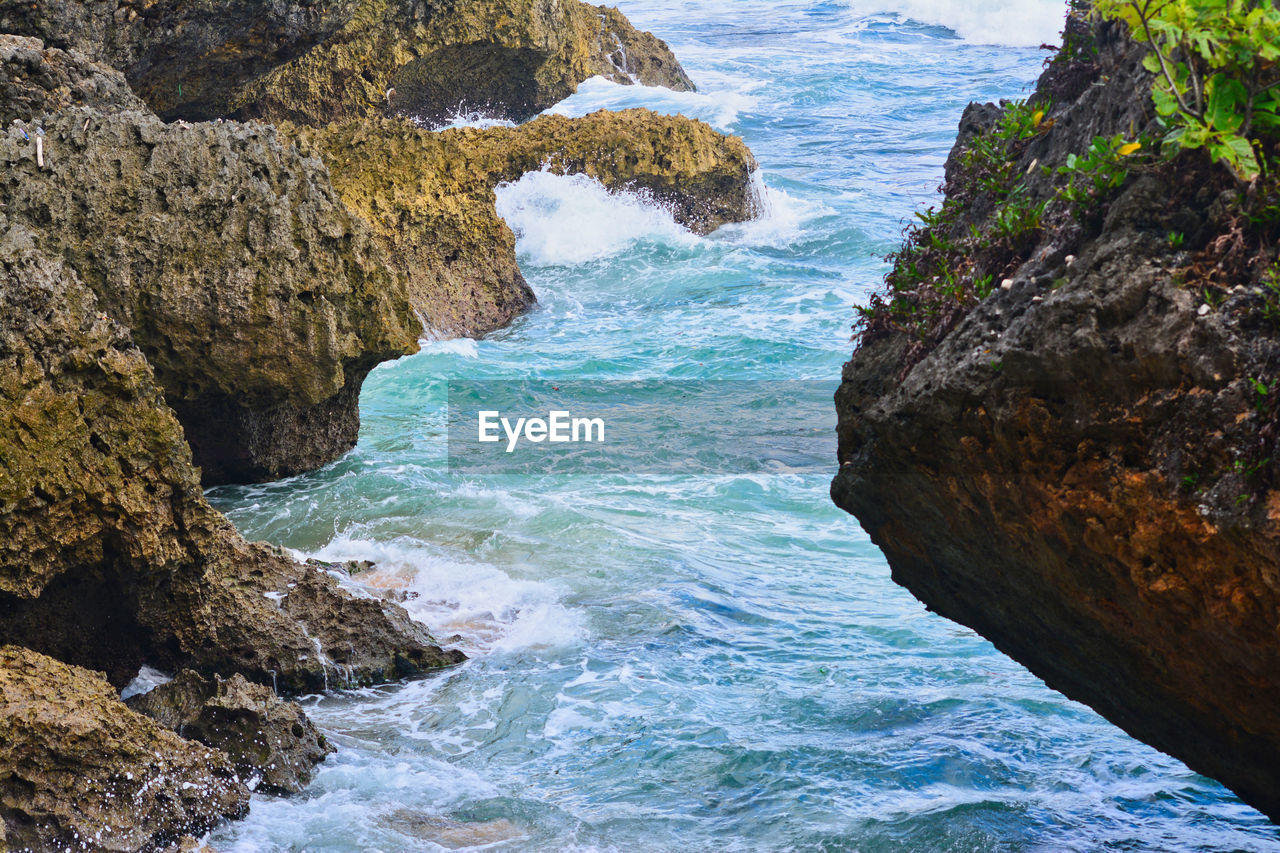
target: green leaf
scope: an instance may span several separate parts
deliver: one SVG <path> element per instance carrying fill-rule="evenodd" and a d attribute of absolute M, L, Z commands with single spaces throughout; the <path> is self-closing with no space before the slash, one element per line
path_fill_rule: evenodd
<path fill-rule="evenodd" d="M 1207 82 L 1206 124 L 1223 133 L 1234 134 L 1243 124 L 1248 95 L 1244 85 L 1239 81 L 1228 77 L 1224 74 L 1217 74 Z"/>

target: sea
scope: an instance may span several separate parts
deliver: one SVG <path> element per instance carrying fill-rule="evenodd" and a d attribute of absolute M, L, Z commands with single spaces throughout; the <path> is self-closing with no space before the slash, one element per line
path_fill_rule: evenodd
<path fill-rule="evenodd" d="M 463 665 L 406 683 L 349 690 L 335 671 L 330 694 L 301 700 L 336 748 L 305 793 L 285 798 L 254 794 L 250 815 L 207 839 L 219 853 L 259 851 L 863 851 L 1280 851 L 1280 830 L 1226 790 L 1055 692 L 971 631 L 933 614 L 891 579 L 887 562 L 855 521 L 829 501 L 835 439 L 827 466 L 608 464 L 592 475 L 533 468 L 514 474 L 450 464 L 448 403 L 451 382 L 589 383 L 838 382 L 856 310 L 877 287 L 913 213 L 937 202 L 944 162 L 966 103 L 1028 97 L 1067 11 L 1059 0 L 618 0 L 631 21 L 667 40 L 699 88 L 691 94 L 593 79 L 550 111 L 573 116 L 629 106 L 682 114 L 744 138 L 759 161 L 757 218 L 698 237 L 644 194 L 611 193 L 590 179 L 535 172 L 498 189 L 498 210 L 517 235 L 518 262 L 540 301 L 534 311 L 482 339 L 424 340 L 421 353 L 379 366 L 363 386 L 358 447 L 324 469 L 275 483 L 212 489 L 210 497 L 244 534 L 323 561 L 374 560 L 376 569 L 356 577 L 395 596 L 438 637 L 470 655 Z M 720 440 L 714 428 L 687 439 L 712 453 Z M 768 400 L 743 416 L 769 421 Z M 486 124 L 485 116 L 458 116 L 454 124 Z M 835 410 L 814 426 L 828 436 Z"/>

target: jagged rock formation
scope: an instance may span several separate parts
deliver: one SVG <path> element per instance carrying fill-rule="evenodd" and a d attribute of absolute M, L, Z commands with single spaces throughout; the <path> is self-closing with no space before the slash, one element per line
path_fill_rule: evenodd
<path fill-rule="evenodd" d="M 70 666 L 20 647 L 4 646 L 0 648 L 0 848 L 14 851 L 81 850 L 90 852 L 162 849 L 187 834 L 201 835 L 223 820 L 247 813 L 249 792 L 222 753 L 183 739 L 125 706 L 100 674 Z"/>
<path fill-rule="evenodd" d="M 269 688 L 249 683 L 239 673 L 226 680 L 216 675 L 210 680 L 191 670 L 184 670 L 169 682 L 126 700 L 127 705 L 180 735 L 224 752 L 233 761 L 237 774 L 255 790 L 281 794 L 301 792 L 312 779 L 315 767 L 334 749 L 295 703 L 280 700 Z"/>
<path fill-rule="evenodd" d="M 275 478 L 317 467 L 354 446 L 358 426 L 357 393 L 365 375 L 376 363 L 414 351 L 421 326 L 408 310 L 401 282 L 389 273 L 366 228 L 336 198 L 319 163 L 300 157 L 266 126 L 234 124 L 166 125 L 149 115 L 72 109 L 44 118 L 44 167 L 38 167 L 31 142 L 14 127 L 0 138 L 0 163 L 5 171 L 0 187 L 9 217 L 38 226 L 44 250 L 59 253 L 97 294 L 103 309 L 131 328 L 183 424 L 207 483 Z"/>
<path fill-rule="evenodd" d="M 559 171 L 582 171 L 617 187 L 640 186 L 672 206 L 681 220 L 701 231 L 750 216 L 751 155 L 738 139 L 724 137 L 699 122 L 636 111 L 573 120 L 546 116 L 525 127 L 430 134 L 402 121 L 351 122 L 327 133 L 332 142 L 312 146 L 305 157 L 271 127 L 230 123 L 164 124 L 127 98 L 119 75 L 76 54 L 44 49 L 29 39 L 8 38 L 9 52 L 0 56 L 0 80 L 9 79 L 23 115 L 47 116 L 0 134 L 1 190 L 9 217 L 40 229 L 42 248 L 61 253 L 112 316 L 130 327 L 185 430 L 205 484 L 273 479 L 317 468 L 350 449 L 358 438 L 358 391 L 370 368 L 382 361 L 415 351 L 424 323 L 440 333 L 482 334 L 507 323 L 535 301 L 515 264 L 513 236 L 493 210 L 493 185 L 549 162 Z M 35 135 L 43 129 L 44 165 L 37 164 Z"/>
<path fill-rule="evenodd" d="M 323 689 L 331 678 L 355 683 L 378 681 L 455 662 L 460 656 L 442 652 L 400 607 L 347 593 L 332 575 L 297 563 L 273 549 L 247 543 L 205 502 L 181 429 L 164 402 L 149 365 L 121 326 L 100 311 L 96 298 L 65 263 L 40 252 L 31 233 L 5 223 L 0 241 L 0 289 L 8 306 L 0 322 L 0 622 L 0 642 L 13 642 L 108 673 L 114 683 L 124 684 L 144 661 L 175 669 L 184 664 L 222 673 L 238 672 L 288 691 Z"/>
<path fill-rule="evenodd" d="M 461 107 L 524 119 L 569 95 L 580 82 L 597 73 L 615 80 L 690 89 L 693 85 L 663 42 L 634 28 L 616 9 L 592 6 L 573 0 L 548 4 L 526 0 L 467 4 L 450 0 L 287 0 L 267 4 L 242 0 L 218 4 L 181 0 L 111 4 L 60 0 L 38 3 L 0 1 L 0 31 L 36 36 L 57 48 L 78 48 L 91 58 L 124 71 L 135 91 L 162 117 L 196 119 L 235 117 L 322 124 L 333 120 L 403 114 L 434 121 Z"/>
<path fill-rule="evenodd" d="M 1280 818 L 1280 482 L 1276 442 L 1280 427 L 1280 303 L 1267 272 L 1276 262 L 1275 186 L 1242 187 L 1200 152 L 1186 152 L 1171 162 L 1133 156 L 1124 181 L 1073 205 L 1060 192 L 1068 177 L 1056 172 L 1070 153 L 1083 154 L 1095 136 L 1137 136 L 1150 127 L 1149 79 L 1138 65 L 1142 51 L 1109 24 L 1091 28 L 1076 18 L 1066 34 L 1069 46 L 1042 77 L 1033 105 L 1049 111 L 1034 133 L 1007 146 L 989 169 L 972 153 L 980 136 L 992 141 L 999 108 L 970 108 L 948 167 L 946 191 L 957 212 L 912 246 L 961 241 L 977 226 L 983 248 L 959 252 L 963 280 L 995 279 L 994 291 L 983 299 L 939 303 L 930 279 L 891 295 L 897 308 L 879 313 L 864 332 L 837 396 L 840 470 L 831 487 L 835 502 L 856 515 L 889 559 L 895 578 L 935 611 L 974 628 L 1060 691 L 1091 706 L 1132 734 L 1219 779 L 1273 818 Z M 996 237 L 994 213 L 1003 199 L 1049 203 L 1042 222 L 1013 242 Z M 1000 193 L 979 190 L 977 177 L 1006 176 Z"/>
<path fill-rule="evenodd" d="M 548 115 L 516 128 L 460 129 L 433 134 L 404 121 L 347 122 L 319 130 L 292 127 L 284 130 L 306 152 L 325 160 L 341 200 L 370 224 L 398 273 L 406 279 L 413 307 L 434 331 L 473 335 L 506 324 L 535 301 L 516 264 L 514 235 L 494 210 L 494 186 L 544 167 L 559 174 L 580 173 L 596 178 L 612 189 L 643 190 L 670 207 L 678 221 L 703 234 L 727 222 L 749 219 L 755 209 L 750 180 L 756 161 L 739 138 L 722 136 L 704 123 L 638 109 L 620 112 L 601 111 L 577 120 Z"/>
<path fill-rule="evenodd" d="M 42 115 L 75 106 L 86 106 L 125 111 L 146 111 L 146 106 L 133 92 L 122 77 L 111 69 L 95 64 L 81 54 L 46 48 L 39 39 L 0 34 L 0 123 L 7 125 L 15 120 L 30 122 Z"/>
<path fill-rule="evenodd" d="M 460 101 L 522 116 L 560 98 L 591 73 L 687 85 L 666 47 L 613 11 L 570 3 L 490 5 L 347 0 L 80 2 L 0 2 L 0 296 L 0 593 L 0 668 L 0 847 L 160 850 L 243 810 L 247 792 L 230 768 L 274 791 L 299 791 L 327 750 L 321 736 L 285 694 L 384 681 L 459 663 L 389 595 L 368 594 L 339 567 L 297 563 L 281 550 L 245 541 L 203 497 L 203 483 L 274 478 L 320 466 L 355 444 L 360 383 L 375 363 L 413 351 L 425 322 L 440 331 L 482 333 L 508 321 L 534 299 L 515 266 L 512 235 L 493 210 L 493 186 L 551 158 L 555 169 L 585 171 L 613 186 L 645 187 L 699 231 L 749 214 L 751 157 L 743 145 L 690 120 L 642 115 L 541 120 L 527 129 L 433 136 L 405 122 L 378 118 L 387 111 L 444 112 Z M 162 731 L 113 697 L 144 663 L 182 674 L 134 704 L 215 751 Z M 240 113 L 321 123 L 334 115 L 359 117 L 327 132 L 225 122 L 164 124 L 150 108 L 174 117 Z"/>

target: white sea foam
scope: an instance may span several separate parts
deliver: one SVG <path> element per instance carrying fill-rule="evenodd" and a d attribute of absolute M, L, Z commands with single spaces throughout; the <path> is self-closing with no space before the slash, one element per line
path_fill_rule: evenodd
<path fill-rule="evenodd" d="M 469 127 L 476 128 L 513 127 L 517 124 L 509 120 L 496 117 L 481 112 L 460 110 L 441 122 L 435 123 L 417 122 L 432 130 L 441 131 L 449 129 Z"/>
<path fill-rule="evenodd" d="M 582 627 L 579 614 L 560 603 L 557 590 L 549 584 L 514 578 L 497 567 L 477 561 L 449 558 L 418 544 L 404 541 L 376 542 L 339 536 L 323 549 L 307 556 L 329 561 L 372 560 L 377 566 L 377 578 L 383 585 L 402 586 L 414 595 L 404 605 L 413 617 L 426 624 L 440 641 L 456 634 L 462 638 L 460 645 L 470 652 L 510 651 L 571 645 L 581 639 Z"/>
<path fill-rule="evenodd" d="M 444 354 L 455 355 L 470 359 L 478 358 L 478 344 L 475 339 L 467 338 L 451 338 L 453 339 L 435 340 L 425 339 L 419 342 L 423 353 L 434 354 Z"/>
<path fill-rule="evenodd" d="M 729 224 L 716 231 L 714 239 L 729 240 L 740 245 L 779 248 L 789 245 L 799 238 L 806 223 L 819 216 L 830 213 L 832 209 L 815 200 L 804 200 L 790 194 L 779 188 L 768 185 L 761 171 L 752 173 L 752 190 L 755 206 L 753 218 L 746 222 Z"/>
<path fill-rule="evenodd" d="M 536 266 L 566 266 L 577 265 L 616 255 L 642 240 L 689 245 L 699 239 L 677 224 L 668 210 L 651 199 L 634 192 L 610 192 L 598 181 L 582 175 L 561 176 L 545 171 L 527 173 L 519 181 L 500 185 L 497 190 L 497 210 L 517 235 L 517 249 L 523 261 Z"/>
<path fill-rule="evenodd" d="M 922 23 L 947 27 L 961 38 L 974 43 L 1013 46 L 1036 46 L 1043 43 L 1056 43 L 1062 30 L 1066 7 L 1064 0 L 850 0 L 855 10 L 869 14 L 880 12 L 896 13 Z"/>
<path fill-rule="evenodd" d="M 617 84 L 602 77 L 593 77 L 580 84 L 575 94 L 551 107 L 544 112 L 574 117 L 579 117 L 603 109 L 615 110 L 643 107 L 662 114 L 679 114 L 702 120 L 723 132 L 731 130 L 742 112 L 754 109 L 759 98 L 750 92 L 759 82 L 740 81 L 718 76 L 706 91 L 681 92 L 661 87 Z"/>
<path fill-rule="evenodd" d="M 120 699 L 127 699 L 133 696 L 147 693 L 156 687 L 167 683 L 172 680 L 171 676 L 147 665 L 143 665 L 134 679 L 122 690 Z"/>

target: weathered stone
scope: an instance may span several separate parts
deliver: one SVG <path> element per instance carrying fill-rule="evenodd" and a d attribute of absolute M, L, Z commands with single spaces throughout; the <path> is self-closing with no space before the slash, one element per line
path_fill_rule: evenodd
<path fill-rule="evenodd" d="M 634 81 L 689 90 L 693 86 L 665 44 L 648 34 L 636 31 L 619 12 L 572 1 L 550 4 L 524 0 L 472 3 L 449 1 L 364 0 L 344 29 L 316 48 L 245 86 L 233 103 L 241 116 L 319 125 L 334 121 L 399 113 L 431 124 L 461 110 L 523 120 L 570 95 L 581 81 L 597 74 L 627 84 Z"/>
<path fill-rule="evenodd" d="M 581 173 L 597 179 L 611 189 L 641 190 L 670 208 L 678 221 L 703 234 L 726 222 L 746 220 L 755 212 L 751 175 L 757 164 L 740 138 L 721 135 L 707 125 L 679 116 L 662 116 L 643 109 L 613 113 L 603 111 L 578 119 L 547 115 L 516 128 L 460 129 L 434 133 L 397 120 L 347 122 L 320 129 L 289 127 L 282 130 L 305 151 L 325 160 L 342 201 L 370 224 L 397 272 L 405 278 L 414 308 L 429 327 L 438 332 L 475 335 L 506 324 L 535 301 L 516 264 L 514 235 L 494 210 L 494 186 L 543 168 L 562 174 Z"/>
<path fill-rule="evenodd" d="M 30 232 L 6 224 L 0 232 L 0 287 L 7 309 L 0 317 L 0 642 L 13 642 L 107 673 L 115 684 L 125 684 L 145 661 L 174 670 L 186 666 L 228 674 L 237 672 L 285 691 L 323 690 L 333 678 L 340 684 L 380 681 L 458 661 L 461 655 L 441 651 L 399 606 L 349 594 L 332 575 L 298 564 L 279 551 L 248 543 L 205 501 L 180 428 L 163 399 L 148 364 L 122 327 L 99 310 L 94 296 L 62 260 L 40 253 Z"/>
<path fill-rule="evenodd" d="M 0 31 L 39 37 L 52 47 L 79 49 L 92 59 L 125 72 L 131 85 L 155 110 L 169 117 L 212 118 L 226 114 L 226 104 L 238 87 L 319 43 L 345 25 L 360 0 L 125 0 L 118 3 L 50 0 L 34 3 L 23 0 L 0 0 Z"/>
<path fill-rule="evenodd" d="M 135 95 L 119 72 L 93 62 L 76 51 L 66 52 L 56 49 L 46 49 L 38 39 L 0 34 L 0 125 L 7 125 L 16 120 L 30 122 L 44 115 L 74 106 L 89 106 L 104 109 L 147 111 L 145 104 Z"/>
<path fill-rule="evenodd" d="M 846 366 L 838 399 L 840 468 L 831 488 L 836 503 L 856 515 L 889 560 L 895 578 L 935 611 L 977 630 L 1056 689 L 1091 706 L 1122 728 L 1224 783 L 1273 818 L 1280 818 L 1280 514 L 1276 397 L 1253 384 L 1280 376 L 1280 327 L 1265 321 L 1252 281 L 1275 258 L 1275 246 L 1240 227 L 1246 196 L 1226 173 L 1197 151 L 1171 163 L 1134 164 L 1132 178 L 1089 217 L 1074 217 L 1066 206 L 1049 207 L 1044 232 L 1009 279 L 925 349 L 908 332 L 885 332 L 866 339 Z M 1104 24 L 1083 56 L 1098 66 L 1077 69 L 1064 57 L 1047 71 L 1037 95 L 1075 93 L 1048 113 L 1053 126 L 1024 149 L 1013 169 L 1030 204 L 1054 196 L 1064 177 L 1054 173 L 1070 153 L 1082 154 L 1094 137 L 1138 132 L 1149 109 L 1149 79 L 1139 66 L 1141 51 Z M 948 173 L 948 193 L 976 195 L 954 155 Z M 953 227 L 992 227 L 980 208 Z M 1248 248 L 1243 263 L 1227 254 L 1237 240 Z M 1205 292 L 1220 294 L 1221 306 L 1201 309 Z M 971 109 L 965 122 L 981 123 L 983 110 Z M 1168 234 L 1186 233 L 1180 248 Z"/>
<path fill-rule="evenodd" d="M 233 124 L 167 125 L 148 115 L 75 109 L 44 118 L 44 168 L 38 168 L 33 145 L 13 126 L 0 135 L 0 197 L 10 218 L 39 229 L 41 249 L 61 255 L 96 293 L 103 310 L 132 329 L 184 427 L 206 484 L 275 478 L 320 466 L 354 446 L 358 427 L 358 391 L 365 375 L 378 362 L 414 351 L 422 328 L 409 309 L 402 283 L 391 274 L 368 230 L 334 195 L 323 166 L 281 143 L 271 127 Z"/>
<path fill-rule="evenodd" d="M 100 2 L 0 0 L 0 30 L 42 38 L 53 47 L 82 49 L 90 58 L 123 70 L 136 91 L 164 118 L 207 119 L 232 116 L 322 124 L 332 120 L 375 117 L 391 112 L 438 119 L 461 106 L 524 119 L 571 94 L 579 82 L 597 74 L 616 80 L 691 89 L 692 84 L 663 41 L 635 29 L 618 10 L 569 0 L 550 4 L 525 0 L 462 3 L 451 0 L 229 0 L 163 0 L 112 4 Z"/>
<path fill-rule="evenodd" d="M 201 835 L 225 819 L 239 817 L 247 812 L 249 791 L 239 779 L 226 756 L 216 750 L 185 740 L 125 706 L 100 674 L 67 665 L 17 646 L 0 646 L 0 847 L 16 851 L 81 850 L 91 853 L 157 849 L 187 834 Z"/>
<path fill-rule="evenodd" d="M 126 700 L 127 705 L 182 736 L 222 751 L 231 759 L 239 776 L 255 790 L 273 793 L 297 793 L 313 779 L 314 768 L 334 750 L 296 703 L 279 699 L 270 688 L 250 683 L 237 673 L 226 680 L 216 675 L 210 680 L 191 670 L 184 670 L 169 682 Z"/>

